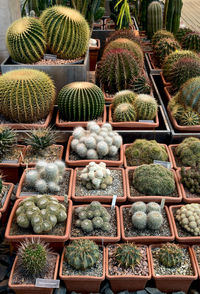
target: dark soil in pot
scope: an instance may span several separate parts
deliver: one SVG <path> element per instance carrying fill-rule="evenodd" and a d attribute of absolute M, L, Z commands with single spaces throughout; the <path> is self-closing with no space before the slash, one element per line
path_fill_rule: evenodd
<path fill-rule="evenodd" d="M 187 198 L 200 198 L 200 194 L 192 193 L 183 185 L 185 192 Z"/>
<path fill-rule="evenodd" d="M 120 154 L 119 151 L 117 155 L 112 157 L 108 156 L 108 155 L 101 158 L 98 158 L 98 160 L 104 160 L 115 161 L 119 161 L 120 159 Z M 70 149 L 70 151 L 69 160 L 73 161 L 78 160 L 86 160 L 86 158 L 82 158 L 78 156 L 75 152 Z M 120 152 L 120 149 L 119 150 Z"/>
<path fill-rule="evenodd" d="M 0 194 L 0 209 L 3 208 L 4 204 L 6 200 L 7 194 L 10 188 L 10 185 L 3 185 L 2 188 L 2 190 Z"/>
<path fill-rule="evenodd" d="M 6 161 L 8 164 L 9 162 L 9 161 L 13 163 L 18 163 L 20 157 L 23 150 L 23 145 L 22 147 L 18 147 L 16 144 L 16 146 L 12 146 L 11 151 L 5 154 L 4 154 L 3 158 L 0 158 L 0 163 L 2 163 Z"/>

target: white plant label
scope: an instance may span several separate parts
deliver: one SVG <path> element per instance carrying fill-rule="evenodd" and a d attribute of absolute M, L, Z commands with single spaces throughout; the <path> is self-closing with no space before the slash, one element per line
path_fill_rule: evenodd
<path fill-rule="evenodd" d="M 35 287 L 46 288 L 59 288 L 60 286 L 60 280 L 46 279 L 37 278 L 36 280 Z"/>
<path fill-rule="evenodd" d="M 171 163 L 169 162 L 164 161 L 154 160 L 154 162 L 152 163 L 156 164 L 161 165 L 169 169 L 173 168 L 171 167 Z"/>
<path fill-rule="evenodd" d="M 117 195 L 113 195 L 111 207 L 111 209 L 115 209 L 116 202 L 117 198 Z"/>
<path fill-rule="evenodd" d="M 164 197 L 161 201 L 161 206 L 160 204 L 161 208 L 162 209 L 163 209 L 165 205 L 165 199 Z"/>
<path fill-rule="evenodd" d="M 44 54 L 44 58 L 43 56 L 44 60 L 57 60 L 57 56 L 52 54 Z"/>
<path fill-rule="evenodd" d="M 154 123 L 154 120 L 139 120 L 139 122 L 144 123 Z"/>

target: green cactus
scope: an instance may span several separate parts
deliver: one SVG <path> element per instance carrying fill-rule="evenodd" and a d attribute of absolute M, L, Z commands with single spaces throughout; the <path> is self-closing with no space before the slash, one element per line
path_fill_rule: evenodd
<path fill-rule="evenodd" d="M 1 113 L 6 119 L 11 120 L 15 122 L 22 122 L 26 123 L 31 122 L 36 122 L 43 119 L 47 116 L 54 106 L 55 96 L 55 89 L 54 84 L 50 77 L 43 72 L 37 70 L 29 69 L 21 69 L 17 70 L 11 71 L 0 76 L 0 109 Z"/>
<path fill-rule="evenodd" d="M 62 88 L 58 95 L 58 107 L 60 114 L 61 118 L 68 121 L 87 121 L 96 119 L 102 114 L 104 107 L 105 102 L 103 93 L 99 87 L 92 83 L 86 82 L 74 82 L 67 85 Z"/>
<path fill-rule="evenodd" d="M 60 58 L 65 59 L 75 59 L 80 57 L 84 55 L 88 47 L 89 39 L 90 35 L 88 23 L 81 14 L 77 11 L 73 9 L 67 7 L 61 6 L 52 6 L 54 7 L 47 8 L 42 14 L 40 18 L 45 30 L 46 37 L 48 46 L 51 52 L 56 55 Z"/>
<path fill-rule="evenodd" d="M 172 243 L 167 243 L 162 245 L 158 252 L 158 256 L 160 264 L 164 265 L 164 266 L 169 268 L 174 267 L 176 267 L 180 265 L 183 257 L 183 252 L 179 245 Z"/>
<path fill-rule="evenodd" d="M 154 48 L 154 53 L 157 58 L 160 65 L 162 65 L 166 57 L 171 53 L 176 50 L 181 49 L 180 45 L 175 39 L 165 38 L 163 39 L 162 39 L 158 42 L 156 44 Z"/>
<path fill-rule="evenodd" d="M 184 139 L 182 143 L 177 146 L 175 150 L 176 155 L 181 161 L 184 166 L 198 166 L 200 163 L 200 140 L 197 138 L 193 137 L 189 137 L 189 138 Z"/>
<path fill-rule="evenodd" d="M 137 114 L 135 109 L 134 106 L 128 103 L 120 103 L 114 110 L 113 117 L 113 121 L 118 122 L 127 122 L 136 121 Z"/>
<path fill-rule="evenodd" d="M 174 35 L 172 33 L 165 30 L 160 30 L 156 32 L 155 32 L 152 38 L 152 43 L 154 47 L 157 43 L 158 42 L 162 39 L 168 38 L 173 39 L 174 39 Z"/>
<path fill-rule="evenodd" d="M 132 220 L 133 227 L 139 230 L 142 230 L 146 228 L 147 222 L 147 216 L 145 212 L 141 211 L 136 211 L 132 216 L 131 220 Z"/>
<path fill-rule="evenodd" d="M 156 102 L 155 98 L 149 95 L 141 94 L 137 96 L 137 97 L 134 104 L 137 114 L 137 118 L 140 120 L 153 120 L 157 114 L 158 108 L 157 102 Z"/>
<path fill-rule="evenodd" d="M 131 213 L 133 214 L 138 211 L 146 212 L 147 208 L 147 205 L 143 202 L 141 201 L 137 201 L 133 203 L 131 207 Z"/>
<path fill-rule="evenodd" d="M 148 11 L 148 7 L 153 0 L 143 0 L 141 1 L 140 10 L 140 25 L 142 29 L 142 30 L 147 31 L 147 19 Z"/>
<path fill-rule="evenodd" d="M 162 20 L 162 7 L 160 3 L 156 1 L 154 1 L 148 6 L 147 23 L 147 34 L 150 39 L 151 39 L 154 34 L 155 33 L 160 30 L 161 30 L 163 25 Z"/>
<path fill-rule="evenodd" d="M 186 107 L 178 102 L 178 98 L 179 94 L 176 94 L 175 96 L 171 98 L 168 104 L 169 110 L 170 110 L 173 117 L 178 121 L 180 121 L 180 118 L 185 111 L 186 109 Z"/>
<path fill-rule="evenodd" d="M 137 190 L 145 195 L 163 195 L 163 196 L 172 194 L 174 192 L 175 188 L 175 182 L 173 172 L 160 165 L 152 164 L 149 165 L 145 164 L 136 168 L 133 174 L 133 184 L 134 186 Z"/>
<path fill-rule="evenodd" d="M 182 86 L 179 92 L 178 98 L 180 103 L 182 104 L 190 107 L 195 111 L 199 113 L 200 113 L 200 97 L 199 93 L 200 89 L 200 77 L 197 77 L 190 79 L 182 85 Z"/>
<path fill-rule="evenodd" d="M 129 88 L 133 91 L 138 94 L 150 94 L 151 90 L 151 83 L 149 79 L 146 75 L 142 74 L 143 75 L 139 75 L 139 76 L 134 78 L 129 85 Z"/>
<path fill-rule="evenodd" d="M 138 139 L 136 139 L 133 144 L 126 149 L 125 154 L 128 164 L 128 165 L 133 166 L 137 166 L 143 164 L 151 164 L 155 160 L 167 161 L 168 160 L 168 156 L 165 147 L 161 145 L 154 140 Z"/>
<path fill-rule="evenodd" d="M 120 265 L 126 268 L 130 268 L 134 269 L 134 267 L 140 263 L 142 256 L 139 248 L 133 243 L 127 243 L 123 244 L 117 244 L 117 246 L 115 252 L 115 258 Z"/>
<path fill-rule="evenodd" d="M 186 35 L 183 40 L 182 43 L 183 48 L 187 50 L 191 50 L 196 52 L 199 53 L 200 51 L 200 33 L 196 32 L 192 32 L 187 34 Z"/>
<path fill-rule="evenodd" d="M 16 143 L 17 142 L 16 138 L 16 134 L 13 130 L 8 128 L 9 127 L 1 126 L 0 127 L 0 159 L 5 158 L 5 156 L 11 153 L 13 147 Z"/>
<path fill-rule="evenodd" d="M 28 138 L 25 140 L 26 144 L 31 146 L 32 149 L 35 153 L 42 152 L 48 147 L 52 145 L 56 142 L 56 133 L 50 128 L 42 129 L 44 128 L 40 128 L 38 129 L 34 129 L 29 133 L 27 133 Z"/>
<path fill-rule="evenodd" d="M 120 29 L 122 30 L 118 30 L 114 31 L 111 35 L 110 34 L 106 42 L 106 45 L 112 41 L 113 41 L 120 38 L 127 39 L 131 41 L 136 42 L 139 46 L 141 42 L 140 43 L 140 38 L 136 35 L 135 34 L 133 30 L 129 29 Z"/>
<path fill-rule="evenodd" d="M 200 226 L 199 222 L 200 210 L 200 204 L 196 203 L 191 203 L 193 204 L 189 204 L 181 206 L 181 208 L 177 209 L 176 212 L 175 217 L 178 222 L 180 226 L 190 233 L 191 235 L 195 236 L 199 236 L 200 234 Z"/>
<path fill-rule="evenodd" d="M 159 230 L 161 227 L 163 223 L 163 217 L 161 213 L 162 212 L 156 211 L 152 211 L 148 213 L 147 218 L 147 225 L 150 230 Z"/>
<path fill-rule="evenodd" d="M 200 125 L 200 115 L 197 113 L 191 110 L 187 111 L 186 111 L 181 115 L 180 119 L 179 124 L 183 126 L 189 126 Z"/>
<path fill-rule="evenodd" d="M 7 31 L 6 36 L 6 43 L 8 51 L 12 59 L 18 62 L 25 63 L 34 63 L 42 59 L 46 49 L 45 34 L 42 25 L 38 19 L 30 17 L 25 17 L 15 21 L 15 22 L 10 25 Z"/>
<path fill-rule="evenodd" d="M 176 34 L 175 36 L 179 43 L 182 44 L 184 38 L 188 33 L 192 33 L 192 30 L 186 27 L 184 28 L 179 28 L 179 29 Z"/>
<path fill-rule="evenodd" d="M 183 1 L 181 0 L 168 0 L 165 2 L 165 6 L 167 6 L 166 13 L 166 29 L 171 32 L 175 35 L 177 32 L 180 26 L 180 22 L 181 12 L 183 4 Z"/>
<path fill-rule="evenodd" d="M 98 245 L 94 242 L 90 240 L 80 239 L 79 240 L 75 240 L 65 247 L 65 259 L 70 266 L 77 270 L 85 270 L 95 266 L 98 261 L 100 257 L 100 251 Z"/>
<path fill-rule="evenodd" d="M 127 90 L 123 90 L 118 92 L 117 92 L 113 98 L 112 103 L 113 108 L 115 109 L 119 104 L 124 103 L 128 103 L 133 104 L 137 96 L 133 91 Z"/>
<path fill-rule="evenodd" d="M 153 211 L 157 211 L 160 212 L 161 211 L 161 207 L 158 203 L 154 202 L 150 202 L 146 205 L 146 209 L 148 213 Z"/>
<path fill-rule="evenodd" d="M 186 170 L 186 169 L 182 167 L 181 170 L 181 182 L 184 186 L 185 187 L 193 194 L 200 194 L 200 168 L 198 167 L 193 167 L 189 169 Z"/>

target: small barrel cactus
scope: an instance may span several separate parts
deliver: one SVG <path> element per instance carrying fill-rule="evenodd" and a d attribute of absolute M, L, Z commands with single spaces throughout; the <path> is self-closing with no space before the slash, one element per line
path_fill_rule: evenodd
<path fill-rule="evenodd" d="M 148 213 L 147 218 L 147 225 L 149 229 L 154 230 L 159 230 L 163 223 L 163 217 L 161 213 L 162 212 L 156 211 L 152 211 Z"/>
<path fill-rule="evenodd" d="M 149 4 L 147 14 L 147 34 L 150 39 L 151 39 L 154 34 L 155 33 L 163 28 L 163 24 L 162 7 L 160 3 L 156 1 L 154 1 Z"/>
<path fill-rule="evenodd" d="M 123 90 L 118 92 L 117 92 L 113 98 L 112 104 L 113 108 L 116 108 L 119 104 L 124 103 L 128 103 L 133 104 L 137 96 L 133 91 L 127 90 Z"/>
<path fill-rule="evenodd" d="M 137 114 L 137 118 L 140 120 L 153 120 L 157 114 L 158 108 L 157 102 L 155 98 L 149 95 L 141 94 L 137 96 L 137 97 L 134 104 Z"/>
<path fill-rule="evenodd" d="M 119 104 L 115 109 L 113 115 L 113 121 L 116 122 L 131 122 L 136 121 L 137 115 L 136 111 L 134 106 L 128 103 L 121 103 L 123 104 Z"/>
<path fill-rule="evenodd" d="M 185 139 L 184 138 L 183 142 L 178 145 L 175 150 L 176 155 L 181 161 L 184 166 L 198 166 L 200 163 L 200 138 L 190 137 Z"/>
<path fill-rule="evenodd" d="M 164 30 L 157 30 L 159 31 L 155 32 L 152 38 L 152 43 L 154 47 L 157 43 L 158 42 L 162 39 L 167 38 L 173 39 L 174 37 L 174 36 L 171 32 Z"/>
<path fill-rule="evenodd" d="M 146 75 L 143 74 L 139 75 L 140 76 L 134 78 L 129 85 L 129 88 L 133 91 L 138 94 L 150 94 L 151 90 L 151 83 L 149 79 Z"/>
<path fill-rule="evenodd" d="M 179 28 L 179 29 L 176 34 L 175 36 L 179 43 L 182 44 L 183 41 L 185 36 L 189 33 L 192 33 L 192 30 L 186 27 L 182 28 Z"/>
<path fill-rule="evenodd" d="M 133 268 L 140 263 L 142 255 L 141 257 L 141 254 L 140 249 L 133 243 L 127 243 L 123 244 L 118 244 L 116 249 L 115 252 L 115 258 L 120 265 L 126 268 Z"/>
<path fill-rule="evenodd" d="M 183 257 L 183 252 L 179 245 L 171 243 L 167 243 L 162 245 L 158 252 L 158 257 L 160 264 L 164 265 L 164 266 L 169 268 L 174 267 L 176 267 L 180 265 Z"/>
<path fill-rule="evenodd" d="M 200 125 L 200 115 L 196 112 L 191 109 L 189 110 L 184 112 L 180 117 L 179 124 L 183 126 L 189 126 Z"/>
<path fill-rule="evenodd" d="M 128 29 L 120 29 L 122 30 L 117 30 L 115 31 L 111 34 L 109 36 L 107 40 L 106 44 L 110 43 L 110 42 L 120 38 L 124 38 L 135 42 L 139 44 L 140 46 L 140 38 L 136 35 L 134 30 Z"/>
<path fill-rule="evenodd" d="M 189 32 L 191 33 L 187 33 L 183 39 L 182 44 L 183 48 L 187 50 L 191 50 L 196 52 L 199 53 L 200 51 L 200 33 L 196 32 Z"/>
<path fill-rule="evenodd" d="M 179 98 L 179 103 L 190 107 L 195 111 L 199 113 L 200 113 L 200 99 L 199 95 L 200 85 L 200 77 L 196 77 L 190 79 L 182 85 L 181 89 L 180 90 L 178 98 Z"/>
<path fill-rule="evenodd" d="M 141 211 L 136 211 L 132 216 L 132 223 L 134 227 L 135 228 L 141 230 L 146 228 L 147 222 L 147 216 L 145 212 Z"/>
<path fill-rule="evenodd" d="M 8 128 L 8 127 L 1 126 L 0 129 L 0 157 L 1 159 L 10 153 L 11 153 L 13 147 L 16 143 L 17 142 L 16 138 L 16 134 L 13 130 Z"/>
<path fill-rule="evenodd" d="M 156 44 L 154 48 L 154 52 L 156 57 L 157 57 L 159 64 L 162 65 L 164 61 L 164 60 L 168 55 L 174 51 L 181 49 L 180 44 L 175 39 L 165 38 L 163 39 L 162 39 L 158 42 Z"/>
<path fill-rule="evenodd" d="M 146 205 L 146 209 L 148 213 L 152 211 L 156 211 L 160 212 L 161 210 L 161 208 L 159 204 L 155 202 L 150 202 Z"/>

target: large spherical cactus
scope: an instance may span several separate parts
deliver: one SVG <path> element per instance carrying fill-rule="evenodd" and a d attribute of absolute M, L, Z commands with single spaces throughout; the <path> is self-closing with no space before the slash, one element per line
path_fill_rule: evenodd
<path fill-rule="evenodd" d="M 6 73 L 0 77 L 0 109 L 1 113 L 6 119 L 17 122 L 35 122 L 46 117 L 52 109 L 54 105 L 55 97 L 55 89 L 54 84 L 50 77 L 43 72 L 37 70 L 29 69 L 22 69 L 11 71 Z"/>
<path fill-rule="evenodd" d="M 155 32 L 152 38 L 152 43 L 154 47 L 158 41 L 159 42 L 161 39 L 168 38 L 173 39 L 174 37 L 174 35 L 172 33 L 165 30 L 160 30 L 156 32 Z"/>
<path fill-rule="evenodd" d="M 135 121 L 137 116 L 137 114 L 135 110 L 134 106 L 129 103 L 121 103 L 123 104 L 119 104 L 115 109 L 113 115 L 113 120 L 117 122 L 128 122 Z"/>
<path fill-rule="evenodd" d="M 25 17 L 15 21 L 15 22 L 11 24 L 7 31 L 6 38 L 6 43 L 8 51 L 12 59 L 18 62 L 25 63 L 33 63 L 39 61 L 43 56 L 46 48 L 46 44 L 44 31 L 42 25 L 39 20 L 31 17 Z"/>
<path fill-rule="evenodd" d="M 192 32 L 187 34 L 186 35 L 183 40 L 182 42 L 183 46 L 184 49 L 196 51 L 198 54 L 200 51 L 200 33 L 196 32 Z"/>
<path fill-rule="evenodd" d="M 117 93 L 116 94 L 113 98 L 112 104 L 115 109 L 119 104 L 124 103 L 128 103 L 133 104 L 137 96 L 133 91 L 127 90 L 123 90 Z"/>
<path fill-rule="evenodd" d="M 60 114 L 62 118 L 68 121 L 84 121 L 93 120 L 102 114 L 104 106 L 104 97 L 103 93 L 99 87 L 92 83 L 86 82 L 74 82 L 63 87 L 59 93 L 58 98 L 58 106 Z"/>
<path fill-rule="evenodd" d="M 154 48 L 154 52 L 161 66 L 163 64 L 164 60 L 168 55 L 174 51 L 175 51 L 181 48 L 180 45 L 175 39 L 165 38 L 166 39 L 162 39 L 158 42 L 157 43 Z"/>
<path fill-rule="evenodd" d="M 194 110 L 199 113 L 200 113 L 200 94 L 199 96 L 200 90 L 200 77 L 196 77 L 191 79 L 190 79 L 185 83 L 183 85 L 180 90 L 180 92 L 178 96 L 179 102 L 184 105 L 189 106 Z"/>
<path fill-rule="evenodd" d="M 134 105 L 136 109 L 138 119 L 145 120 L 152 120 L 154 119 L 156 115 L 158 110 L 158 106 L 156 101 L 154 97 L 153 97 L 149 95 L 142 94 L 138 95 L 135 101 Z"/>
<path fill-rule="evenodd" d="M 84 55 L 86 51 L 88 46 L 90 33 L 89 32 L 89 27 L 87 22 L 81 14 L 76 10 L 67 7 L 59 6 L 53 6 L 53 7 L 46 9 L 43 13 L 40 18 L 44 26 L 46 34 L 47 42 L 49 48 L 51 52 L 55 54 L 59 57 L 65 59 L 74 59 L 80 57 Z"/>
<path fill-rule="evenodd" d="M 154 1 L 148 6 L 147 23 L 147 33 L 149 38 L 152 38 L 153 34 L 162 29 L 163 23 L 162 18 L 163 20 L 162 11 L 162 7 L 160 3 L 156 1 Z"/>

